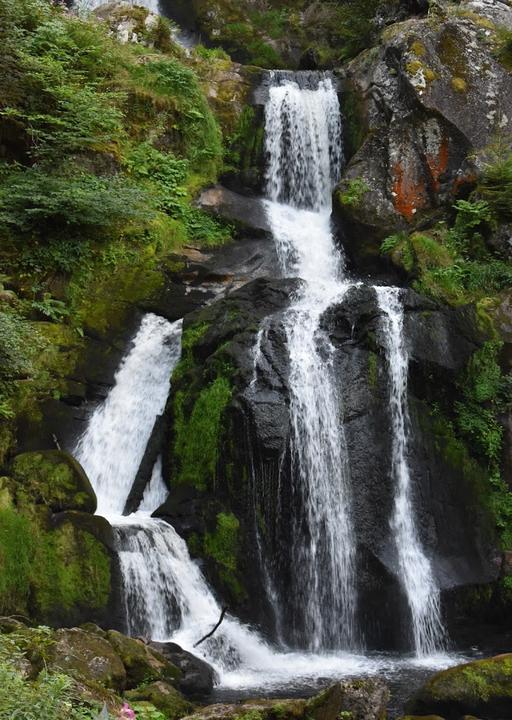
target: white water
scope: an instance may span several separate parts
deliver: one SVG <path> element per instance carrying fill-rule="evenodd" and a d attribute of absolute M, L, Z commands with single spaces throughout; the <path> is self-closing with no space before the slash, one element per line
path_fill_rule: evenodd
<path fill-rule="evenodd" d="M 221 608 L 204 579 L 199 567 L 190 557 L 186 543 L 168 523 L 151 517 L 151 513 L 166 499 L 167 490 L 163 481 L 161 458 L 156 462 L 139 510 L 126 518 L 121 515 L 129 488 L 137 473 L 139 460 L 144 450 L 141 433 L 147 441 L 149 434 L 142 426 L 146 421 L 151 429 L 168 396 L 170 375 L 180 356 L 181 323 L 172 324 L 152 314 L 145 316 L 115 379 L 115 384 L 101 407 L 93 414 L 88 429 L 79 443 L 80 457 L 95 489 L 104 500 L 101 507 L 116 508 L 116 512 L 105 513 L 114 528 L 124 586 L 125 611 L 129 633 L 159 640 L 171 640 L 200 655 L 214 666 L 224 687 L 235 688 L 254 686 L 277 687 L 285 683 L 311 682 L 318 677 L 339 677 L 355 672 L 373 673 L 382 668 L 382 661 L 344 654 L 324 656 L 301 653 L 277 653 L 254 631 L 228 615 L 215 635 L 195 650 L 194 643 L 212 629 L 220 617 Z M 121 458 L 119 442 L 125 453 L 132 443 L 138 450 Z M 148 412 L 147 398 L 151 398 L 152 414 Z M 100 431 L 106 432 L 100 443 L 97 437 Z M 117 469 L 124 479 L 119 481 Z"/>
<path fill-rule="evenodd" d="M 109 0 L 75 0 L 73 6 L 80 12 L 86 12 L 94 10 L 99 7 L 107 4 Z M 145 7 L 152 12 L 156 14 L 160 14 L 160 4 L 159 0 L 129 0 L 128 4 Z"/>
<path fill-rule="evenodd" d="M 144 455 L 157 416 L 163 412 L 169 391 L 171 373 L 180 356 L 181 321 L 172 324 L 153 314 L 148 314 L 144 318 L 138 332 L 133 341 L 133 348 L 123 361 L 115 377 L 115 384 L 104 403 L 96 409 L 75 451 L 75 455 L 88 474 L 97 495 L 98 505 L 97 513 L 106 516 L 123 514 L 126 502 Z"/>
<path fill-rule="evenodd" d="M 328 337 L 320 328 L 321 317 L 328 307 L 341 299 L 349 284 L 342 282 L 343 262 L 331 232 L 331 194 L 340 172 L 342 143 L 339 105 L 335 88 L 330 78 L 319 78 L 315 88 L 300 88 L 295 81 L 285 79 L 271 88 L 266 110 L 266 148 L 269 159 L 267 190 L 270 201 L 266 205 L 283 275 L 302 278 L 304 285 L 283 320 L 289 355 L 290 414 L 292 429 L 292 473 L 303 514 L 296 518 L 296 538 L 293 568 L 295 575 L 292 593 L 296 594 L 303 617 L 294 619 L 301 630 L 297 641 L 315 651 L 329 649 L 353 649 L 357 645 L 354 535 L 350 515 L 349 469 L 336 380 L 333 375 L 332 362 L 333 349 Z"/>
<path fill-rule="evenodd" d="M 433 574 L 431 564 L 424 552 L 417 531 L 413 503 L 411 481 L 408 459 L 408 431 L 409 423 L 407 394 L 408 390 L 408 355 L 404 340 L 404 313 L 399 287 L 376 287 L 378 302 L 383 314 L 389 373 L 390 395 L 389 400 L 393 434 L 392 457 L 392 472 L 396 485 L 394 507 L 391 525 L 395 538 L 400 569 L 400 577 L 408 602 L 412 617 L 412 625 L 416 654 L 421 658 L 442 650 L 444 635 L 440 607 L 440 593 Z"/>
<path fill-rule="evenodd" d="M 222 611 L 196 563 L 190 557 L 186 544 L 169 524 L 149 516 L 167 497 L 159 458 L 137 514 L 126 517 L 121 516 L 156 419 L 163 410 L 169 390 L 169 377 L 180 356 L 181 323 L 171 324 L 153 315 L 146 316 L 116 376 L 116 383 L 103 405 L 95 412 L 77 452 L 98 494 L 99 512 L 106 515 L 115 528 L 125 588 L 126 615 L 131 632 L 162 640 L 170 639 L 206 658 L 216 669 L 224 688 L 269 688 L 349 675 L 391 671 L 407 662 L 350 654 L 340 649 L 358 647 L 355 620 L 354 546 L 344 434 L 331 364 L 333 350 L 319 323 L 324 310 L 341 298 L 349 284 L 343 282 L 343 260 L 336 249 L 330 227 L 330 190 L 339 170 L 340 129 L 336 95 L 330 81 L 321 80 L 317 97 L 314 90 L 301 90 L 291 82 L 285 94 L 282 87 L 272 89 L 266 122 L 279 124 L 273 114 L 283 101 L 281 124 L 288 123 L 279 145 L 269 138 L 271 162 L 285 164 L 288 137 L 298 144 L 292 163 L 297 163 L 305 183 L 315 182 L 297 197 L 298 208 L 293 205 L 286 169 L 271 180 L 268 208 L 284 273 L 304 278 L 305 284 L 285 318 L 291 368 L 291 405 L 295 465 L 305 516 L 310 536 L 296 547 L 296 590 L 304 609 L 304 645 L 322 653 L 278 653 L 254 631 L 228 615 L 214 636 L 194 651 L 194 643 L 216 624 Z M 440 667 L 451 663 L 445 656 L 421 661 Z M 262 330 L 255 372 L 264 359 L 261 352 Z M 309 122 L 308 132 L 299 132 L 301 122 Z"/>

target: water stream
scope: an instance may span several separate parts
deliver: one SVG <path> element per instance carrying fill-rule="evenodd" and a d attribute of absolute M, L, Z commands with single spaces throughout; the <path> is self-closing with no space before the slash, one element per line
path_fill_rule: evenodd
<path fill-rule="evenodd" d="M 331 229 L 331 195 L 341 169 L 341 130 L 340 111 L 335 87 L 328 77 L 319 78 L 317 86 L 301 88 L 297 82 L 276 74 L 266 109 L 266 149 L 268 157 L 267 192 L 270 199 L 266 206 L 284 277 L 300 277 L 304 282 L 301 291 L 283 318 L 289 356 L 292 474 L 301 512 L 295 519 L 295 536 L 291 591 L 298 600 L 295 611 L 304 615 L 293 622 L 298 631 L 296 641 L 313 650 L 342 649 L 349 650 L 357 648 L 355 566 L 355 539 L 350 514 L 350 473 L 340 409 L 339 387 L 332 368 L 333 348 L 326 333 L 320 329 L 320 320 L 326 309 L 341 299 L 348 286 L 343 280 L 343 259 L 336 247 Z"/>
<path fill-rule="evenodd" d="M 395 483 L 395 499 L 391 524 L 397 548 L 401 582 L 407 598 L 412 618 L 412 629 L 416 653 L 420 656 L 428 656 L 442 649 L 444 641 L 444 631 L 441 618 L 440 603 L 440 593 L 433 574 L 431 563 L 423 551 L 416 526 L 408 457 L 408 432 L 410 424 L 408 410 L 408 355 L 404 339 L 404 310 L 399 287 L 376 287 L 378 302 L 383 315 L 384 332 L 388 359 L 390 395 L 389 403 L 393 434 L 392 453 L 392 472 Z"/>
<path fill-rule="evenodd" d="M 215 666 L 222 688 L 293 689 L 347 675 L 395 672 L 412 660 L 362 655 L 362 632 L 357 620 L 356 545 L 351 513 L 350 466 L 342 418 L 342 380 L 333 373 L 334 348 L 321 326 L 321 316 L 355 284 L 345 276 L 343 255 L 336 246 L 331 227 L 331 192 L 341 170 L 342 129 L 336 88 L 330 77 L 311 73 L 292 77 L 275 73 L 266 110 L 266 146 L 269 159 L 266 207 L 284 276 L 301 277 L 303 284 L 283 318 L 289 356 L 289 374 L 293 492 L 298 496 L 291 594 L 295 597 L 294 644 L 301 652 L 279 652 L 255 631 L 229 614 L 215 635 L 194 651 Z M 137 513 L 124 517 L 125 506 L 142 461 L 157 418 L 163 411 L 171 388 L 169 380 L 181 354 L 181 322 L 171 323 L 151 313 L 145 316 L 119 368 L 107 399 L 95 410 L 75 452 L 89 476 L 98 497 L 98 513 L 107 517 L 114 529 L 123 579 L 126 620 L 130 634 L 177 642 L 188 650 L 217 623 L 222 608 L 196 563 L 190 557 L 186 543 L 168 523 L 150 517 L 169 495 L 162 474 L 162 458 L 157 459 Z M 384 324 L 390 383 L 390 411 L 393 424 L 393 475 L 396 485 L 395 509 L 391 521 L 397 547 L 402 583 L 410 607 L 416 652 L 422 667 L 450 664 L 448 657 L 429 657 L 442 646 L 439 593 L 416 531 L 411 483 L 407 460 L 407 355 L 403 340 L 403 313 L 397 288 L 376 288 Z M 258 367 L 264 360 L 261 350 L 269 326 L 263 324 L 258 335 L 253 383 L 257 382 Z M 272 602 L 283 602 L 272 587 Z"/>

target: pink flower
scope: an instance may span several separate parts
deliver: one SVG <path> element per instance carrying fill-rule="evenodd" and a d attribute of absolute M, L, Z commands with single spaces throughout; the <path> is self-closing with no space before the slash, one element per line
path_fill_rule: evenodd
<path fill-rule="evenodd" d="M 124 703 L 121 709 L 120 716 L 119 715 L 120 720 L 136 720 L 136 715 L 133 709 L 126 703 Z"/>

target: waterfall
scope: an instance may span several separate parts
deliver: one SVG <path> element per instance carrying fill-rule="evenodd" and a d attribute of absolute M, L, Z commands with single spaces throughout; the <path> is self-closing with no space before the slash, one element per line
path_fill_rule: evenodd
<path fill-rule="evenodd" d="M 415 650 L 418 656 L 426 656 L 442 649 L 444 634 L 440 609 L 440 593 L 434 577 L 430 561 L 423 551 L 416 527 L 412 496 L 411 479 L 408 461 L 408 433 L 409 423 L 407 393 L 408 389 L 408 355 L 403 336 L 404 312 L 398 287 L 376 287 L 378 302 L 383 315 L 383 327 L 388 360 L 389 376 L 389 400 L 393 434 L 392 449 L 392 474 L 396 485 L 393 514 L 391 522 L 397 549 L 401 580 L 411 612 Z"/>
<path fill-rule="evenodd" d="M 133 341 L 133 347 L 123 361 L 115 377 L 115 384 L 104 403 L 96 409 L 75 451 L 75 455 L 86 471 L 94 487 L 98 501 L 98 514 L 107 516 L 123 514 L 126 502 L 141 463 L 157 417 L 163 412 L 169 391 L 171 374 L 181 355 L 181 321 L 172 324 L 152 313 L 144 317 L 139 330 Z"/>
<path fill-rule="evenodd" d="M 343 280 L 343 259 L 335 244 L 331 229 L 331 194 L 341 169 L 341 121 L 337 94 L 332 80 L 326 76 L 303 76 L 310 79 L 309 87 L 300 87 L 295 77 L 275 73 L 266 108 L 266 147 L 268 162 L 266 207 L 283 274 L 304 279 L 303 289 L 283 318 L 289 356 L 289 376 L 293 491 L 300 499 L 300 510 L 295 520 L 292 594 L 297 600 L 293 624 L 300 629 L 295 640 L 313 650 L 356 647 L 355 539 L 350 516 L 349 469 L 337 382 L 332 369 L 333 348 L 327 335 L 320 327 L 321 317 L 328 307 L 341 299 L 348 286 Z"/>

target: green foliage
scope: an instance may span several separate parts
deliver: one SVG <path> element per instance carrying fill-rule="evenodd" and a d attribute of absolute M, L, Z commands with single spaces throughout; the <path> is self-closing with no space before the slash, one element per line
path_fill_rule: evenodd
<path fill-rule="evenodd" d="M 147 196 L 141 189 L 130 185 L 119 178 L 109 179 L 82 172 L 55 174 L 36 168 L 9 167 L 5 165 L 0 168 L 0 221 L 17 230 L 27 232 L 46 230 L 56 232 L 60 229 L 91 227 L 96 231 L 132 221 L 142 221 L 148 219 Z"/>
<path fill-rule="evenodd" d="M 512 155 L 507 147 L 500 147 L 500 143 L 491 158 L 485 165 L 484 171 L 478 187 L 478 193 L 489 205 L 498 221 L 509 222 L 512 218 Z"/>
<path fill-rule="evenodd" d="M 404 241 L 405 237 L 405 233 L 399 233 L 387 237 L 382 241 L 381 245 L 380 250 L 382 254 L 388 254 L 392 252 L 398 245 Z"/>
<path fill-rule="evenodd" d="M 153 705 L 149 703 L 135 703 L 131 705 L 136 715 L 137 720 L 167 720 L 167 717 L 161 712 Z"/>
<path fill-rule="evenodd" d="M 458 425 L 462 433 L 468 437 L 490 464 L 498 463 L 502 445 L 503 430 L 496 417 L 497 413 L 505 399 L 506 384 L 498 360 L 502 347 L 502 343 L 488 341 L 478 350 L 472 356 L 460 380 L 460 387 L 465 401 L 455 403 Z"/>
<path fill-rule="evenodd" d="M 356 178 L 348 181 L 346 189 L 339 193 L 339 199 L 342 205 L 350 207 L 359 205 L 362 201 L 369 188 L 366 182 L 361 178 Z"/>
<path fill-rule="evenodd" d="M 35 680 L 27 680 L 23 675 L 21 669 L 26 655 L 19 647 L 19 634 L 0 635 L 0 720 L 11 720 L 18 718 L 25 720 L 84 720 L 93 718 L 93 708 L 82 705 L 77 696 L 73 679 L 63 674 L 51 673 L 43 670 Z"/>

